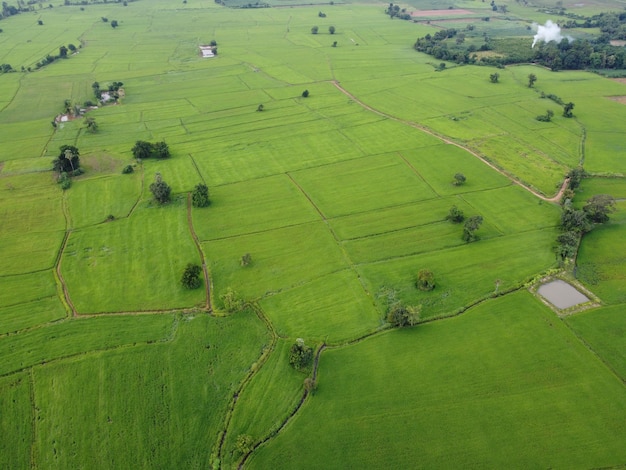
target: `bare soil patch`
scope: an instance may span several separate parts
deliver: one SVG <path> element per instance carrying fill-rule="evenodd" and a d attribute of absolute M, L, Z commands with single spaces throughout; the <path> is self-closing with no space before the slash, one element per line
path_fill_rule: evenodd
<path fill-rule="evenodd" d="M 612 80 L 617 81 L 615 82 L 626 84 L 626 78 L 613 78 Z"/>
<path fill-rule="evenodd" d="M 626 41 L 624 40 L 610 40 L 610 45 L 619 47 L 626 46 Z"/>
<path fill-rule="evenodd" d="M 609 99 L 626 105 L 626 96 L 611 96 L 613 97 L 609 97 Z"/>
<path fill-rule="evenodd" d="M 411 12 L 411 16 L 416 17 L 442 16 L 448 16 L 471 15 L 475 13 L 469 10 L 461 9 L 447 9 L 445 10 L 420 10 Z"/>

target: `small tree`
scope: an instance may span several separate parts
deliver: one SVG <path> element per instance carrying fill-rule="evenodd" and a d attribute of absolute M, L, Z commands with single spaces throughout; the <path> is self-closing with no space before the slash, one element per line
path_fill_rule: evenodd
<path fill-rule="evenodd" d="M 554 116 L 554 112 L 552 110 L 548 109 L 545 115 L 540 115 L 536 117 L 536 120 L 542 122 L 551 122 L 552 117 Z"/>
<path fill-rule="evenodd" d="M 313 352 L 311 348 L 305 344 L 303 338 L 298 338 L 295 343 L 291 346 L 289 354 L 289 362 L 291 366 L 300 371 L 306 368 L 311 364 L 313 356 Z"/>
<path fill-rule="evenodd" d="M 311 33 L 315 35 L 318 34 L 319 29 L 318 26 L 315 26 L 311 28 Z"/>
<path fill-rule="evenodd" d="M 125 174 L 130 174 L 134 172 L 134 169 L 132 165 L 127 165 L 123 168 L 122 173 Z"/>
<path fill-rule="evenodd" d="M 573 110 L 575 106 L 576 105 L 572 102 L 570 102 L 564 105 L 563 114 L 564 117 L 569 118 L 573 117 L 572 109 Z"/>
<path fill-rule="evenodd" d="M 535 82 L 537 81 L 537 76 L 534 74 L 532 73 L 528 75 L 528 87 L 533 87 Z"/>
<path fill-rule="evenodd" d="M 329 32 L 332 36 L 334 34 L 336 30 L 334 26 L 329 26 Z"/>
<path fill-rule="evenodd" d="M 449 213 L 445 219 L 449 220 L 454 223 L 458 223 L 463 222 L 464 218 L 465 220 L 464 214 L 462 210 L 458 209 L 456 205 L 453 205 L 450 209 Z"/>
<path fill-rule="evenodd" d="M 337 47 L 337 41 L 334 41 L 332 45 L 332 47 Z"/>
<path fill-rule="evenodd" d="M 309 92 L 308 89 L 304 90 L 302 93 L 302 97 L 307 98 L 309 96 Z"/>
<path fill-rule="evenodd" d="M 116 20 L 112 20 L 110 24 L 111 24 L 112 28 L 114 28 L 114 29 L 118 27 L 118 21 Z"/>
<path fill-rule="evenodd" d="M 63 58 L 67 58 L 68 48 L 65 46 L 60 46 L 59 51 L 59 57 Z"/>
<path fill-rule="evenodd" d="M 310 377 L 308 377 L 304 379 L 303 385 L 306 392 L 310 394 L 314 394 L 315 390 L 316 390 L 317 386 L 316 380 Z"/>
<path fill-rule="evenodd" d="M 250 254 L 248 253 L 247 253 L 243 255 L 240 260 L 240 263 L 242 267 L 246 267 L 250 265 L 252 261 L 252 258 Z"/>
<path fill-rule="evenodd" d="M 190 263 L 186 266 L 181 279 L 181 283 L 185 288 L 190 289 L 196 289 L 202 285 L 202 275 L 201 277 L 202 268 L 198 265 Z"/>
<path fill-rule="evenodd" d="M 483 217 L 479 215 L 473 216 L 466 220 L 463 232 L 462 239 L 467 242 L 471 242 L 477 239 L 475 233 L 480 227 L 483 221 Z"/>
<path fill-rule="evenodd" d="M 435 286 L 434 274 L 429 270 L 425 269 L 421 269 L 418 273 L 416 282 L 416 286 L 419 290 L 426 291 L 434 290 Z"/>
<path fill-rule="evenodd" d="M 454 175 L 454 179 L 453 183 L 455 186 L 459 186 L 463 185 L 466 181 L 466 177 L 461 173 L 457 173 Z"/>
<path fill-rule="evenodd" d="M 192 205 L 195 207 L 207 207 L 210 203 L 208 187 L 204 183 L 200 183 L 195 186 L 192 195 Z"/>
<path fill-rule="evenodd" d="M 490 75 L 490 82 L 493 83 L 498 83 L 499 79 L 499 73 L 496 72 Z"/>
<path fill-rule="evenodd" d="M 264 106 L 263 104 L 259 104 L 256 111 L 258 112 L 262 112 L 264 110 Z"/>
<path fill-rule="evenodd" d="M 149 188 L 157 202 L 162 205 L 170 201 L 170 197 L 171 189 L 169 185 L 164 181 L 163 181 L 160 173 L 156 173 L 155 177 L 155 181 L 151 184 Z"/>
<path fill-rule="evenodd" d="M 606 194 L 599 194 L 593 196 L 588 200 L 583 208 L 583 210 L 590 221 L 594 223 L 605 223 L 609 221 L 609 214 L 615 211 L 615 200 L 613 196 Z"/>
<path fill-rule="evenodd" d="M 95 119 L 95 118 L 89 116 L 85 118 L 85 126 L 89 132 L 94 133 L 98 132 L 98 125 Z"/>

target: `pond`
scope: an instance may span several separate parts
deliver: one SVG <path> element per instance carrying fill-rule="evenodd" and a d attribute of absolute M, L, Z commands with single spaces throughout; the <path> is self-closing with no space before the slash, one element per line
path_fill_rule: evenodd
<path fill-rule="evenodd" d="M 590 299 L 571 285 L 561 280 L 554 280 L 539 287 L 538 292 L 544 298 L 559 309 L 566 309 L 589 301 Z"/>

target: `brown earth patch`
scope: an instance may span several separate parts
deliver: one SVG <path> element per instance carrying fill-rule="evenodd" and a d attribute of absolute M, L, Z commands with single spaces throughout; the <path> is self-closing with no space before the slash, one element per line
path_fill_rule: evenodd
<path fill-rule="evenodd" d="M 612 80 L 617 81 L 615 82 L 626 84 L 626 78 L 613 78 Z"/>
<path fill-rule="evenodd" d="M 624 40 L 610 40 L 610 45 L 619 47 L 626 46 L 626 41 Z"/>
<path fill-rule="evenodd" d="M 613 97 L 609 97 L 609 99 L 626 105 L 626 96 L 611 96 Z"/>
<path fill-rule="evenodd" d="M 411 16 L 416 17 L 442 16 L 470 15 L 474 14 L 474 12 L 468 10 L 462 9 L 447 9 L 445 10 L 420 10 L 411 12 Z"/>

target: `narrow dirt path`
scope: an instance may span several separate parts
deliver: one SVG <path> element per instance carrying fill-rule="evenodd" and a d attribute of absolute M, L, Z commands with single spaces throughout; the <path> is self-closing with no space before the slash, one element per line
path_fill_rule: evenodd
<path fill-rule="evenodd" d="M 55 272 L 61 288 L 65 302 L 70 309 L 73 317 L 77 317 L 78 313 L 71 299 L 68 288 L 61 271 L 61 267 L 62 257 L 70 235 L 72 231 L 71 226 L 71 221 L 66 198 L 64 193 L 62 197 L 62 209 L 66 223 L 66 228 L 62 242 L 57 254 L 54 265 Z"/>
<path fill-rule="evenodd" d="M 192 197 L 191 193 L 188 193 L 187 202 L 187 213 L 188 227 L 201 259 L 205 282 L 205 294 L 206 292 L 205 308 L 208 312 L 212 312 L 210 285 L 210 280 L 204 254 L 198 237 L 193 227 L 192 212 Z"/>
<path fill-rule="evenodd" d="M 455 146 L 466 151 L 478 159 L 491 168 L 507 178 L 513 183 L 518 185 L 542 200 L 549 202 L 558 202 L 561 198 L 568 185 L 569 179 L 565 179 L 560 189 L 554 197 L 548 197 L 529 187 L 517 180 L 514 176 L 499 168 L 478 153 L 463 145 L 453 141 L 443 136 L 420 124 L 402 119 L 385 113 L 374 108 L 364 103 L 344 88 L 335 79 L 331 82 L 336 88 L 355 102 L 365 109 L 381 116 L 404 124 L 426 133 L 438 139 L 447 144 Z"/>

